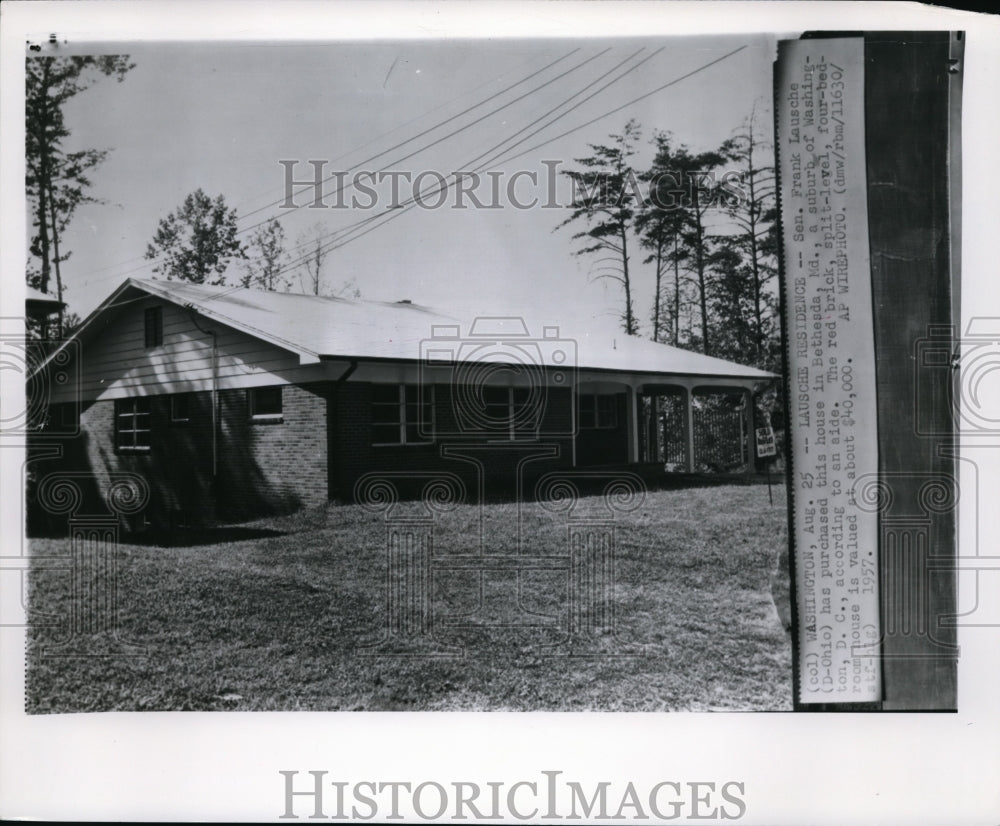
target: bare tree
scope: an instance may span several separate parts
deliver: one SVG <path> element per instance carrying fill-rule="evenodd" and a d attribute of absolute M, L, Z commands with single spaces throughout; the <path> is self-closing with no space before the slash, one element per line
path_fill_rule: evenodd
<path fill-rule="evenodd" d="M 613 281 L 621 285 L 623 293 L 622 327 L 628 335 L 638 335 L 639 327 L 633 306 L 633 285 L 630 270 L 629 235 L 632 231 L 637 207 L 642 199 L 637 176 L 630 163 L 640 136 L 640 126 L 633 120 L 628 120 L 621 134 L 611 135 L 612 145 L 590 145 L 594 155 L 576 160 L 584 169 L 564 171 L 573 183 L 572 214 L 559 227 L 583 218 L 589 227 L 573 235 L 573 240 L 582 240 L 585 244 L 576 251 L 576 255 L 610 254 L 598 260 L 597 277 Z"/>
<path fill-rule="evenodd" d="M 776 348 L 774 323 L 777 310 L 771 285 L 777 276 L 776 216 L 776 184 L 772 147 L 758 134 L 755 107 L 728 144 L 729 155 L 739 173 L 741 191 L 737 197 L 729 199 L 728 213 L 738 228 L 737 234 L 726 242 L 740 253 L 748 270 L 749 303 L 752 309 L 752 333 L 755 363 L 764 367 Z"/>
<path fill-rule="evenodd" d="M 305 291 L 317 296 L 322 294 L 323 275 L 323 265 L 329 250 L 323 246 L 326 233 L 321 223 L 316 223 L 300 235 L 298 241 L 298 248 L 303 249 L 301 265 L 305 272 L 306 282 L 303 286 Z"/>

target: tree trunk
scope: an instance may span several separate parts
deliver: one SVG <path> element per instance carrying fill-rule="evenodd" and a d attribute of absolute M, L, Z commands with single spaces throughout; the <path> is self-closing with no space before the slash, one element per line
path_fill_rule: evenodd
<path fill-rule="evenodd" d="M 657 237 L 656 257 L 654 306 L 653 321 L 653 342 L 659 342 L 661 321 L 661 296 L 662 274 L 662 252 L 663 244 L 662 237 Z"/>
<path fill-rule="evenodd" d="M 701 317 L 702 339 L 702 345 L 703 351 L 706 355 L 710 355 L 707 302 L 705 275 L 704 250 L 703 248 L 704 236 L 698 186 L 694 186 L 694 211 L 696 238 L 695 252 L 696 256 L 696 269 L 699 287 L 699 301 Z"/>
<path fill-rule="evenodd" d="M 626 333 L 629 335 L 635 335 L 637 331 L 634 319 L 631 295 L 631 289 L 628 265 L 627 240 L 627 230 L 624 220 L 619 224 L 619 232 L 622 244 L 623 282 L 625 291 L 626 313 Z"/>
<path fill-rule="evenodd" d="M 58 234 L 58 226 L 56 220 L 54 195 L 51 191 L 51 181 L 49 181 L 48 199 L 51 222 L 52 240 L 54 257 L 53 259 L 57 291 L 56 297 L 60 303 L 57 316 L 58 322 L 57 337 L 62 338 L 64 333 L 63 326 L 64 316 L 63 295 L 63 285 L 61 277 L 60 256 Z"/>

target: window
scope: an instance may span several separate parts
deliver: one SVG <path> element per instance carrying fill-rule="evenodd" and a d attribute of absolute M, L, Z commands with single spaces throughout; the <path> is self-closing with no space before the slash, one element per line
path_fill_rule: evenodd
<path fill-rule="evenodd" d="M 190 418 L 190 393 L 173 394 L 170 398 L 170 414 L 171 422 L 176 423 L 181 423 L 188 422 Z"/>
<path fill-rule="evenodd" d="M 427 444 L 433 441 L 434 424 L 433 415 L 433 387 L 426 387 L 421 401 L 418 385 L 373 385 L 372 390 L 372 443 L 376 445 L 405 444 Z"/>
<path fill-rule="evenodd" d="M 145 452 L 150 450 L 151 444 L 151 406 L 149 397 L 139 397 L 128 399 L 115 400 L 115 444 L 118 451 L 139 452 Z"/>
<path fill-rule="evenodd" d="M 248 403 L 251 419 L 258 422 L 282 422 L 282 387 L 263 387 L 261 388 L 254 388 L 248 391 Z"/>
<path fill-rule="evenodd" d="M 79 425 L 79 411 L 78 406 L 74 403 L 66 403 L 58 406 L 58 412 L 55 421 L 56 427 L 61 430 L 71 430 L 76 429 Z"/>
<path fill-rule="evenodd" d="M 617 396 L 610 394 L 581 394 L 579 407 L 580 423 L 581 429 L 616 429 L 618 425 L 618 413 Z"/>
<path fill-rule="evenodd" d="M 512 440 L 520 438 L 533 438 L 537 436 L 537 425 L 538 411 L 531 403 L 531 390 L 527 388 L 515 388 L 483 387 L 484 417 L 489 422 L 489 431 L 495 431 L 498 436 Z"/>
<path fill-rule="evenodd" d="M 145 310 L 145 347 L 150 348 L 162 345 L 162 307 L 152 307 Z"/>

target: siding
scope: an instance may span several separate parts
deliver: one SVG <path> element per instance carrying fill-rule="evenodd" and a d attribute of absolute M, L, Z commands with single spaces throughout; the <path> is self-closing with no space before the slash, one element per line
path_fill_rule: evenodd
<path fill-rule="evenodd" d="M 53 387 L 52 400 L 57 403 L 77 398 L 87 400 L 209 388 L 212 378 L 212 337 L 198 330 L 189 312 L 174 304 L 152 297 L 131 303 L 118 315 L 108 321 L 107 326 L 81 345 L 80 387 L 69 385 Z M 296 371 L 300 367 L 297 355 L 207 318 L 199 317 L 199 323 L 204 329 L 216 331 L 218 338 L 218 374 L 220 385 L 245 382 L 252 377 Z M 144 312 L 148 307 L 162 307 L 163 344 L 146 349 L 144 336 Z"/>

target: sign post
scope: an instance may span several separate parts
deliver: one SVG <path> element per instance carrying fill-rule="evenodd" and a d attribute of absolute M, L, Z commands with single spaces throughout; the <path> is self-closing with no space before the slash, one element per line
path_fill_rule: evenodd
<path fill-rule="evenodd" d="M 771 465 L 770 458 L 776 456 L 776 446 L 773 428 L 769 424 L 755 429 L 757 450 L 757 457 L 770 459 L 766 463 L 767 480 L 768 484 L 769 504 L 773 506 L 773 498 L 770 469 Z"/>

